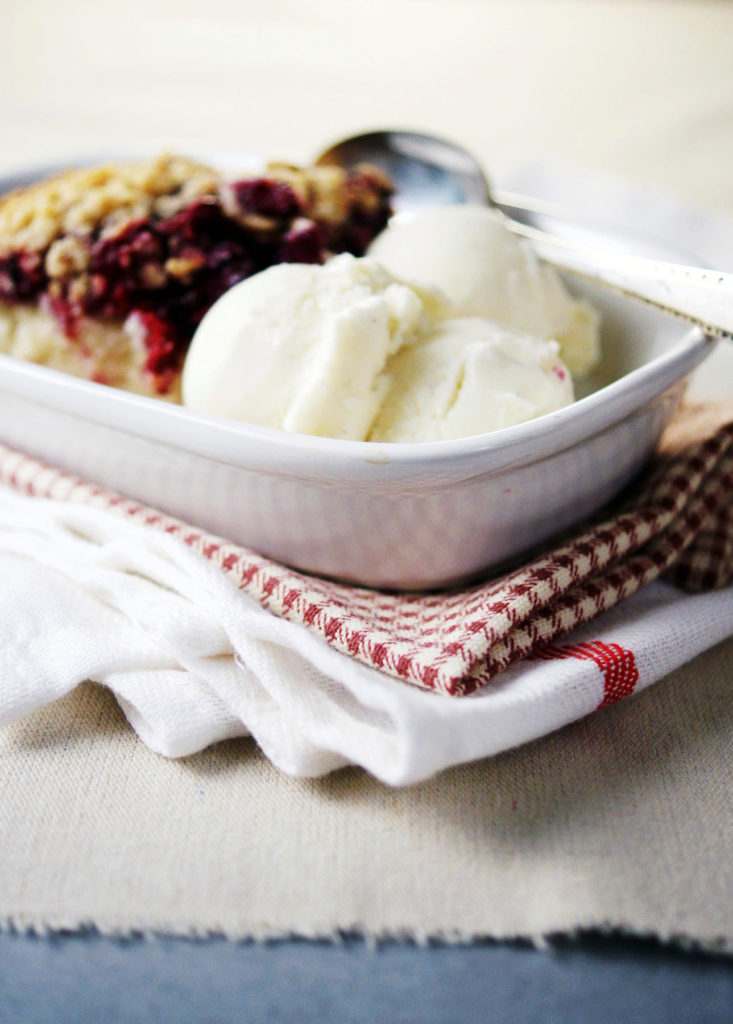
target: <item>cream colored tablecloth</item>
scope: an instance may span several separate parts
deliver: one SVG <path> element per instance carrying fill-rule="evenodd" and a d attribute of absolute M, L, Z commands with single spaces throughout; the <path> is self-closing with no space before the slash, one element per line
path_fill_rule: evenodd
<path fill-rule="evenodd" d="M 733 785 L 733 701 L 729 698 L 733 643 L 727 643 L 645 693 L 512 753 L 449 772 L 413 789 L 389 790 L 352 768 L 313 782 L 292 779 L 271 768 L 248 740 L 231 741 L 181 762 L 164 761 L 137 741 L 110 695 L 91 685 L 0 735 L 0 776 L 3 794 L 0 839 L 0 915 L 21 928 L 72 928 L 91 923 L 105 931 L 222 932 L 233 937 L 299 934 L 325 937 L 343 931 L 466 939 L 474 935 L 537 937 L 594 925 L 715 945 L 733 937 L 730 905 L 733 837 L 729 800 Z"/>
<path fill-rule="evenodd" d="M 428 783 L 395 793 L 352 769 L 312 783 L 289 779 L 272 769 L 249 741 L 232 741 L 177 763 L 154 756 L 135 738 L 109 695 L 90 685 L 0 734 L 0 923 L 39 929 L 93 924 L 105 931 L 222 932 L 231 936 L 286 934 L 327 935 L 352 928 L 370 934 L 531 936 L 599 925 L 711 945 L 733 944 L 733 825 L 730 802 L 733 780 L 733 643 L 728 642 L 632 699 L 510 754 L 445 773 Z M 89 0 L 11 0 L 0 44 L 0 172 L 73 154 L 191 141 L 218 149 L 246 149 L 274 156 L 307 156 L 335 136 L 376 125 L 395 124 L 434 130 L 465 141 L 500 177 L 504 170 L 530 160 L 579 162 L 727 212 L 733 211 L 733 4 L 699 2 L 481 2 L 477 0 L 274 0 L 270 2 L 131 0 L 97 4 Z M 696 394 L 731 397 L 731 349 L 718 352 L 695 381 Z"/>

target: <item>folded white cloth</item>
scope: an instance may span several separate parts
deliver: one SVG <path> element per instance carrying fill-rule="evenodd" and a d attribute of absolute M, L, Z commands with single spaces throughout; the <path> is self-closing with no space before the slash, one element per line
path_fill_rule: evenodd
<path fill-rule="evenodd" d="M 267 756 L 280 768 L 296 775 L 318 775 L 348 763 L 360 764 L 385 782 L 403 784 L 425 778 L 450 765 L 490 755 L 553 730 L 600 707 L 615 681 L 604 671 L 603 652 L 624 653 L 614 664 L 637 671 L 636 692 L 733 632 L 733 586 L 698 596 L 658 581 L 578 631 L 553 650 L 557 657 L 518 663 L 473 697 L 456 699 L 421 690 L 388 677 L 341 654 L 305 628 L 272 615 L 239 590 L 223 573 L 174 538 L 81 505 L 28 498 L 2 489 L 0 497 L 0 723 L 11 721 L 65 694 L 85 678 L 97 681 L 113 690 L 131 724 L 149 747 L 167 756 L 183 756 L 224 738 L 252 733 Z"/>
<path fill-rule="evenodd" d="M 653 584 L 546 650 L 542 657 L 511 666 L 475 695 L 457 700 L 415 688 L 341 654 L 304 626 L 272 615 L 235 586 L 232 580 L 173 536 L 125 520 L 101 509 L 62 501 L 30 498 L 5 488 L 0 489 L 0 725 L 62 696 L 83 680 L 91 679 L 111 688 L 137 734 L 154 750 L 171 757 L 188 755 L 220 739 L 251 733 L 270 760 L 285 772 L 312 777 L 354 762 L 390 784 L 415 783 L 449 766 L 499 752 L 542 735 L 648 685 L 733 633 L 733 587 L 693 596 L 661 581 Z M 617 219 L 638 200 L 622 190 L 613 196 Z M 685 238 L 687 245 L 704 252 L 705 236 Z"/>

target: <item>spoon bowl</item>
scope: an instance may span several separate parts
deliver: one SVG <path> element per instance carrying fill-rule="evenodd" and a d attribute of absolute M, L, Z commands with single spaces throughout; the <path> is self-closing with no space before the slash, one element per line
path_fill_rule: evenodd
<path fill-rule="evenodd" d="M 491 195 L 488 183 L 481 166 L 465 149 L 443 138 L 415 132 L 388 130 L 370 132 L 354 136 L 336 143 L 324 151 L 315 162 L 320 165 L 353 168 L 362 163 L 374 164 L 387 173 L 395 184 L 395 211 L 429 206 L 463 204 L 491 205 Z"/>

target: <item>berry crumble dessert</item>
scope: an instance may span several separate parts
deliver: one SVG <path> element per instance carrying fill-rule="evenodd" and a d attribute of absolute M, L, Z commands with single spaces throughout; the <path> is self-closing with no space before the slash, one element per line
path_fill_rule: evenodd
<path fill-rule="evenodd" d="M 349 173 L 332 167 L 301 168 L 285 164 L 270 164 L 264 173 L 230 181 L 211 168 L 181 156 L 167 155 L 152 160 L 71 171 L 0 197 L 0 352 L 135 392 L 180 401 L 181 365 L 196 327 L 211 305 L 237 282 L 277 263 L 323 263 L 329 255 L 345 252 L 360 256 L 390 217 L 391 184 L 381 170 L 365 165 Z"/>

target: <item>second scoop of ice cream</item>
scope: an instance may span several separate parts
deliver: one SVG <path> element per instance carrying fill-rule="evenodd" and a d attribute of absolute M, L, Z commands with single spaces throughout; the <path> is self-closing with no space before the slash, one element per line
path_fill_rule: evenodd
<path fill-rule="evenodd" d="M 573 402 L 572 378 L 558 357 L 558 343 L 519 332 L 478 317 L 457 317 L 438 294 L 399 280 L 373 260 L 341 255 L 322 265 L 280 265 L 253 276 L 230 290 L 208 312 L 194 337 L 183 372 L 183 403 L 194 409 L 284 430 L 343 439 L 400 442 L 442 440 L 478 434 L 524 421 Z"/>
<path fill-rule="evenodd" d="M 492 208 L 467 205 L 453 205 L 426 209 L 396 217 L 371 245 L 368 254 L 395 275 L 439 288 L 464 316 L 484 317 L 516 330 L 544 338 L 554 338 L 559 342 L 561 358 L 574 376 L 584 376 L 599 359 L 599 317 L 587 302 L 570 295 L 556 269 L 540 261 L 529 243 L 509 231 L 502 215 Z"/>
<path fill-rule="evenodd" d="M 573 401 L 572 377 L 559 359 L 557 343 L 512 331 L 483 319 L 465 317 L 445 320 L 435 325 L 417 344 L 403 347 L 389 363 L 390 386 L 369 435 L 370 440 L 382 442 L 416 442 L 453 439 L 491 431 L 516 424 L 562 407 Z"/>

